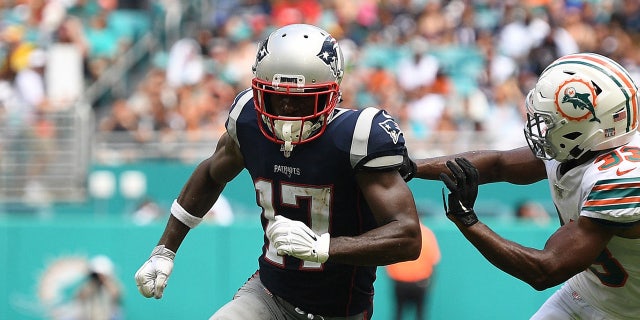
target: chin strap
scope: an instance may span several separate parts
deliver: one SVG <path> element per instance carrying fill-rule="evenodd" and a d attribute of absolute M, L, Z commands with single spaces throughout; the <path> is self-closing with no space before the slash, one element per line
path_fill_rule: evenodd
<path fill-rule="evenodd" d="M 274 122 L 273 131 L 277 135 L 275 136 L 284 142 L 281 149 L 285 153 L 285 157 L 289 157 L 294 147 L 293 141 L 300 142 L 308 137 L 322 126 L 322 122 L 317 122 L 313 124 L 309 121 L 297 121 L 299 120 L 290 121 L 278 120 Z"/>
<path fill-rule="evenodd" d="M 285 158 L 291 157 L 290 156 L 294 146 L 291 141 L 292 131 L 293 122 L 284 122 L 282 126 L 282 128 L 281 132 L 282 136 L 281 138 L 284 140 L 284 144 L 281 149 L 284 153 Z"/>
<path fill-rule="evenodd" d="M 288 121 L 283 123 L 281 131 L 282 133 L 282 137 L 281 137 L 284 141 L 284 147 L 285 155 L 288 156 L 293 149 L 292 138 L 292 130 L 293 122 Z"/>

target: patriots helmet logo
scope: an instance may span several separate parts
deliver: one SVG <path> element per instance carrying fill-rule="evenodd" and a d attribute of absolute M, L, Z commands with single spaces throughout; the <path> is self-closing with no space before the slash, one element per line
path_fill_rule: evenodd
<path fill-rule="evenodd" d="M 262 61 L 269 53 L 268 48 L 268 38 L 267 38 L 259 44 L 259 48 L 256 55 L 256 60 L 252 68 L 253 71 L 255 74 L 258 63 Z"/>
<path fill-rule="evenodd" d="M 397 123 L 392 119 L 389 119 L 379 123 L 377 124 L 384 129 L 386 133 L 390 136 L 394 143 L 395 144 L 397 144 L 400 136 L 401 134 L 402 136 L 402 132 Z"/>
<path fill-rule="evenodd" d="M 336 78 L 341 79 L 343 71 L 338 67 L 341 65 L 341 57 L 338 53 L 338 45 L 336 39 L 330 36 L 327 36 L 324 41 L 319 53 L 316 56 L 322 60 L 326 64 L 330 67 L 333 73 Z"/>

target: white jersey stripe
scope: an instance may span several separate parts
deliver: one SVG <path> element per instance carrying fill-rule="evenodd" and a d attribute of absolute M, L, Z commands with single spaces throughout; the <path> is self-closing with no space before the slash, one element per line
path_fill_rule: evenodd
<path fill-rule="evenodd" d="M 363 159 L 367 154 L 368 142 L 372 124 L 372 120 L 379 111 L 377 108 L 369 107 L 361 112 L 355 125 L 353 137 L 350 152 L 350 158 L 352 167 L 355 167 L 359 161 Z"/>
<path fill-rule="evenodd" d="M 238 146 L 240 146 L 237 136 L 236 129 L 236 123 L 237 119 L 248 101 L 253 98 L 252 89 L 247 89 L 238 95 L 238 99 L 233 103 L 231 107 L 231 111 L 229 115 L 227 129 L 228 134 L 232 137 Z"/>

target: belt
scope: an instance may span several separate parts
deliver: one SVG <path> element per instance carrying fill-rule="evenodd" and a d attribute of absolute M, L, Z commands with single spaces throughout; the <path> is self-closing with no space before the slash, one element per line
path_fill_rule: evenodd
<path fill-rule="evenodd" d="M 311 314 L 312 313 L 308 313 L 302 310 L 298 307 L 294 307 L 294 311 L 299 314 L 311 320 L 325 320 L 325 318 L 323 316 Z"/>
<path fill-rule="evenodd" d="M 287 309 L 292 311 L 296 314 L 300 316 L 305 319 L 314 320 L 360 320 L 365 319 L 364 312 L 356 315 L 345 317 L 330 317 L 309 313 L 303 310 L 302 309 L 291 304 L 287 301 L 279 296 L 273 295 L 273 296 L 277 303 L 281 304 L 283 306 Z"/>

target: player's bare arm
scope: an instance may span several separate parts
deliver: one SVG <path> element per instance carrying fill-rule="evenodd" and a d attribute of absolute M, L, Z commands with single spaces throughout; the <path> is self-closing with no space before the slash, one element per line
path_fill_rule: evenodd
<path fill-rule="evenodd" d="M 143 296 L 159 299 L 163 296 L 163 292 L 173 268 L 175 255 L 182 242 L 190 230 L 199 224 L 203 217 L 215 203 L 227 182 L 231 180 L 244 168 L 243 159 L 234 140 L 225 133 L 219 140 L 213 155 L 200 163 L 185 184 L 179 196 L 172 205 L 169 219 L 162 235 L 156 246 L 153 250 L 149 259 L 139 268 L 134 277 L 139 290 Z"/>
<path fill-rule="evenodd" d="M 242 156 L 237 145 L 229 135 L 225 133 L 219 140 L 215 151 L 212 156 L 202 161 L 196 168 L 178 196 L 177 201 L 186 212 L 196 217 L 202 218 L 210 209 L 218 198 L 227 183 L 240 173 L 244 167 Z M 190 228 L 171 215 L 164 232 L 158 243 L 159 245 L 164 244 L 166 248 L 176 252 L 182 241 L 190 229 Z"/>
<path fill-rule="evenodd" d="M 481 253 L 485 258 L 497 267 L 530 285 L 537 290 L 543 290 L 560 284 L 590 266 L 604 249 L 611 238 L 618 231 L 614 228 L 605 226 L 594 221 L 590 218 L 580 217 L 577 221 L 573 221 L 562 226 L 549 238 L 542 250 L 526 247 L 502 238 L 481 222 L 475 224 L 469 228 L 457 224 L 464 235 Z"/>
<path fill-rule="evenodd" d="M 543 290 L 559 284 L 584 270 L 594 263 L 614 235 L 637 236 L 640 228 L 637 224 L 624 227 L 619 225 L 613 226 L 588 217 L 581 216 L 575 221 L 568 221 L 550 237 L 542 250 L 526 247 L 503 238 L 477 219 L 472 209 L 477 195 L 478 171 L 465 159 L 458 158 L 445 164 L 453 177 L 442 174 L 441 178 L 449 190 L 447 215 L 486 259 L 500 269 L 527 283 L 537 290 Z"/>
<path fill-rule="evenodd" d="M 543 162 L 535 157 L 532 153 L 529 147 L 523 147 L 506 151 L 488 150 L 466 152 L 454 155 L 415 160 L 417 167 L 416 177 L 424 179 L 435 180 L 439 180 L 439 174 L 443 172 L 448 172 L 446 162 L 455 158 L 465 158 L 471 162 L 480 172 L 479 179 L 480 184 L 496 182 L 509 182 L 515 184 L 528 184 L 539 181 L 546 178 L 546 174 Z"/>
<path fill-rule="evenodd" d="M 395 171 L 384 171 L 380 172 L 360 172 L 355 176 L 369 205 L 373 210 L 379 227 L 375 229 L 356 237 L 340 237 L 332 238 L 329 254 L 330 261 L 358 265 L 384 265 L 402 261 L 416 259 L 420 252 L 421 244 L 420 227 L 416 209 L 411 191 L 399 174 Z"/>

